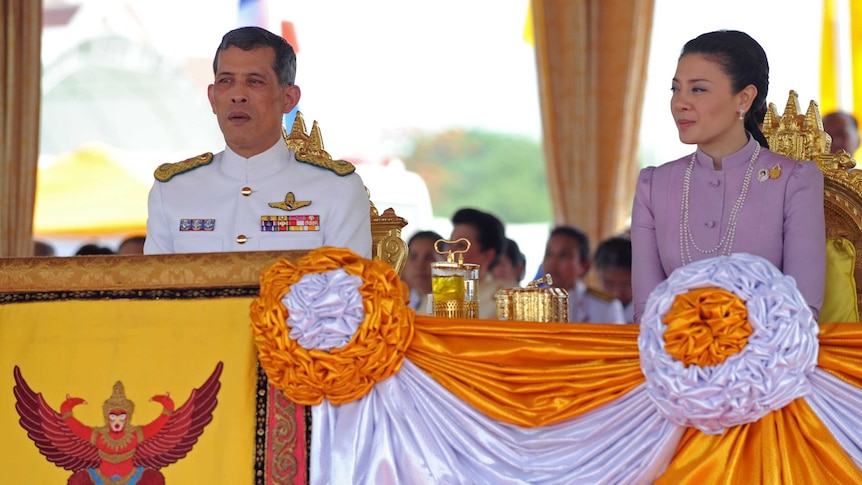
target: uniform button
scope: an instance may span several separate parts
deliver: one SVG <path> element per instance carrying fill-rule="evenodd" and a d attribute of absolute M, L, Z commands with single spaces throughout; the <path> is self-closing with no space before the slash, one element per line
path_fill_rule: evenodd
<path fill-rule="evenodd" d="M 240 235 L 236 237 L 236 241 L 238 244 L 242 244 L 246 243 L 248 238 L 244 235 Z"/>
<path fill-rule="evenodd" d="M 250 196 L 252 192 L 252 189 L 249 187 L 243 187 L 241 190 L 241 194 L 244 196 Z"/>
<path fill-rule="evenodd" d="M 710 185 L 714 186 L 712 187 L 716 187 L 720 186 L 720 182 L 721 183 L 719 179 L 715 179 L 711 181 L 710 180 Z"/>
<path fill-rule="evenodd" d="M 708 228 L 714 228 L 716 224 L 716 222 L 714 221 L 709 221 L 705 223 L 705 226 Z"/>

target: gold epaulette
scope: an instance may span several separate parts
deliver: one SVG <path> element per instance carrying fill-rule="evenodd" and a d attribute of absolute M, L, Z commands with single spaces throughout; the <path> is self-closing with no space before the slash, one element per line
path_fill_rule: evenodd
<path fill-rule="evenodd" d="M 183 161 L 174 163 L 165 163 L 161 165 L 155 170 L 154 175 L 155 179 L 162 182 L 166 182 L 175 176 L 205 165 L 210 164 L 213 158 L 213 153 L 208 152 L 201 155 L 187 159 Z"/>
<path fill-rule="evenodd" d="M 317 121 L 314 121 L 310 134 L 306 134 L 304 119 L 301 112 L 297 112 L 290 135 L 283 129 L 283 137 L 287 146 L 295 152 L 295 159 L 299 162 L 306 163 L 332 171 L 340 176 L 344 176 L 352 173 L 356 170 L 353 164 L 344 160 L 333 160 L 330 154 L 324 150 L 322 136 Z"/>
<path fill-rule="evenodd" d="M 596 288 L 588 287 L 586 293 L 603 301 L 610 302 L 617 298 L 613 294 Z"/>

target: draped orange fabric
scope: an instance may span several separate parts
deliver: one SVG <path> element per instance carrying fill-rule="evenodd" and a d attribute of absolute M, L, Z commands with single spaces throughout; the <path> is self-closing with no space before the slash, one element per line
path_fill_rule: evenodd
<path fill-rule="evenodd" d="M 714 288 L 700 288 L 678 295 L 663 320 L 667 327 L 664 336 L 666 342 L 665 349 L 669 354 L 686 365 L 710 366 L 722 363 L 730 356 L 740 352 L 745 346 L 747 339 L 752 333 L 752 328 L 747 318 L 747 309 L 744 302 L 732 293 L 726 290 Z"/>
<path fill-rule="evenodd" d="M 858 387 L 862 387 L 862 326 L 858 323 L 832 323 L 821 325 L 819 338 L 820 346 L 818 357 L 818 366 L 847 382 Z"/>
<path fill-rule="evenodd" d="M 668 484 L 695 483 L 699 485 L 756 483 L 771 484 L 839 484 L 862 483 L 862 473 L 803 399 L 798 399 L 779 411 L 768 414 L 756 422 L 728 429 L 722 435 L 710 436 L 690 427 L 683 437 L 668 468 L 654 484 Z"/>
<path fill-rule="evenodd" d="M 428 316 L 416 316 L 413 341 L 405 353 L 407 357 L 450 391 L 488 416 L 501 421 L 524 426 L 541 426 L 572 418 L 604 405 L 625 394 L 644 382 L 640 367 L 637 340 L 639 329 L 636 325 L 537 323 L 458 319 L 444 319 Z"/>

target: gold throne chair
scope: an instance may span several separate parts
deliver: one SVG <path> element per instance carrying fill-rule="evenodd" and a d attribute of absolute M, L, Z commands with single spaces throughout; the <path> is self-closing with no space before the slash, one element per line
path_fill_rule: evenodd
<path fill-rule="evenodd" d="M 763 122 L 762 130 L 772 151 L 797 160 L 811 160 L 817 163 L 824 175 L 824 205 L 827 245 L 827 260 L 826 291 L 820 317 L 821 324 L 833 321 L 859 321 L 858 309 L 862 303 L 862 258 L 856 258 L 856 248 L 862 248 L 862 170 L 852 170 L 856 165 L 855 160 L 844 149 L 834 154 L 830 153 L 831 137 L 824 131 L 818 104 L 811 100 L 805 113 L 801 113 L 797 93 L 791 89 L 783 114 L 779 115 L 774 104 L 770 103 Z"/>

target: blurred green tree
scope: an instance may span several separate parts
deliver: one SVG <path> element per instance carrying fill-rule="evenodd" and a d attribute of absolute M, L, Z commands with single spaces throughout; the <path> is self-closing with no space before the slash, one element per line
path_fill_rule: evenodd
<path fill-rule="evenodd" d="M 549 222 L 552 218 L 543 151 L 540 143 L 527 137 L 474 130 L 453 129 L 438 133 L 420 133 L 413 136 L 402 158 L 407 169 L 420 174 L 428 185 L 435 217 L 449 218 L 460 207 L 472 207 L 492 212 L 506 223 L 524 223 Z"/>

